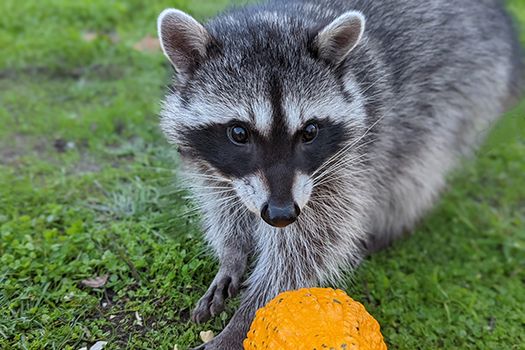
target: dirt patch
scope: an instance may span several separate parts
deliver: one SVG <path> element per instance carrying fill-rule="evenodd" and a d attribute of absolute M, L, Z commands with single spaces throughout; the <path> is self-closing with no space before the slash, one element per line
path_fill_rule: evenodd
<path fill-rule="evenodd" d="M 16 69 L 8 69 L 0 70 L 0 79 L 4 79 L 15 80 L 27 75 L 34 76 L 41 76 L 50 80 L 57 80 L 70 79 L 77 80 L 83 78 L 95 78 L 101 80 L 115 80 L 122 79 L 125 75 L 125 70 L 123 66 L 112 64 L 109 65 L 95 64 L 90 66 L 69 68 L 55 67 L 33 66 Z"/>
<path fill-rule="evenodd" d="M 0 165 L 15 166 L 19 163 L 21 158 L 25 156 L 32 155 L 45 156 L 47 146 L 46 141 L 40 138 L 34 138 L 18 134 L 10 136 L 6 139 L 0 141 Z"/>
<path fill-rule="evenodd" d="M 20 169 L 26 167 L 27 163 L 24 158 L 29 157 L 34 157 L 48 162 L 59 167 L 63 167 L 74 174 L 78 174 L 98 172 L 101 170 L 101 165 L 89 153 L 87 149 L 85 149 L 85 145 L 77 145 L 73 142 L 62 139 L 49 139 L 18 134 L 9 136 L 7 139 L 0 140 L 0 165 L 11 167 L 15 169 Z M 73 164 L 66 164 L 56 155 L 68 152 L 69 151 L 78 151 L 81 159 Z"/>

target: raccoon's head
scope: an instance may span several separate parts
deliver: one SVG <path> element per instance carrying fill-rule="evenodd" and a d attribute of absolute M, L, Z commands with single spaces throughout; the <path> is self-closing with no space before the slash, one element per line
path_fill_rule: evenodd
<path fill-rule="evenodd" d="M 190 16 L 178 10 L 168 9 L 159 16 L 158 27 L 163 51 L 177 72 L 177 76 L 163 104 L 161 126 L 170 141 L 178 146 L 183 159 L 201 171 L 214 174 L 229 183 L 245 206 L 273 227 L 285 227 L 295 222 L 304 208 L 314 196 L 316 182 L 323 178 L 323 169 L 364 127 L 365 112 L 355 77 L 345 66 L 345 61 L 362 39 L 365 22 L 363 15 L 357 12 L 348 12 L 338 17 L 327 18 L 325 25 L 315 28 L 304 19 L 288 17 L 269 11 L 230 13 L 216 19 L 204 26 Z"/>

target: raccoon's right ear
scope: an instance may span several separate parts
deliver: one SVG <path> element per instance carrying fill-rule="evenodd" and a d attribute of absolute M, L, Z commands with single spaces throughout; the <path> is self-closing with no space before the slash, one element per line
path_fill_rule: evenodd
<path fill-rule="evenodd" d="M 360 42 L 364 33 L 366 20 L 363 14 L 357 11 L 351 11 L 343 14 L 325 27 L 317 34 L 313 41 L 313 46 L 319 56 L 323 59 L 333 64 L 337 65 L 344 61 L 349 54 Z"/>
<path fill-rule="evenodd" d="M 204 27 L 199 22 L 189 15 L 179 10 L 173 9 L 166 9 L 159 15 L 158 22 L 158 34 L 163 52 L 172 64 L 179 74 L 184 75 L 188 73 L 200 63 L 206 55 L 207 47 L 212 41 L 212 37 Z"/>

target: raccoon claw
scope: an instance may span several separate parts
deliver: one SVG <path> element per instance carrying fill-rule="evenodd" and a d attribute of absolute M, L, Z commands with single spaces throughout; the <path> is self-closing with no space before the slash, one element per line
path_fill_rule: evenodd
<path fill-rule="evenodd" d="M 192 320 L 197 323 L 202 323 L 206 322 L 211 318 L 221 313 L 225 308 L 225 300 L 229 297 L 233 297 L 238 294 L 240 287 L 240 282 L 239 278 L 234 277 L 227 275 L 223 275 L 219 274 L 214 281 L 204 296 L 199 301 L 192 314 Z"/>
<path fill-rule="evenodd" d="M 201 323 L 207 322 L 211 317 L 211 313 L 209 307 L 209 300 L 206 295 L 200 299 L 192 313 L 191 320 L 196 323 L 200 324 Z"/>

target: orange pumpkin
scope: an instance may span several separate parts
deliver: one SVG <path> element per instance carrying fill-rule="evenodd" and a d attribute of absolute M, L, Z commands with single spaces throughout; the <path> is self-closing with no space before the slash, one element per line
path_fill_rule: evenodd
<path fill-rule="evenodd" d="M 265 349 L 276 350 L 342 350 L 387 350 L 378 322 L 367 312 L 362 304 L 353 300 L 343 291 L 330 289 L 316 288 L 282 293 L 263 308 L 258 310 L 247 337 L 244 341 L 244 350 L 261 350 Z"/>

